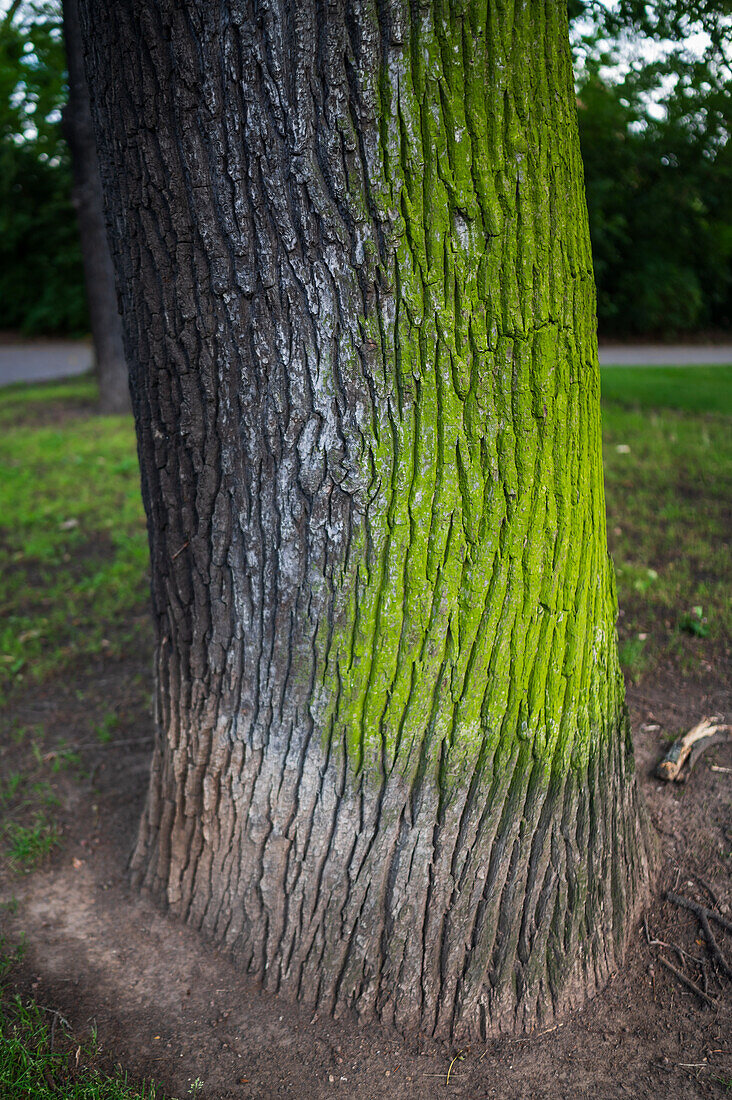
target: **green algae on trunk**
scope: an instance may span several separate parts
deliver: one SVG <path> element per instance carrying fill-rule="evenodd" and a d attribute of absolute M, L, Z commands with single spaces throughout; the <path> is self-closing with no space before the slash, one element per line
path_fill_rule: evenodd
<path fill-rule="evenodd" d="M 181 915 L 231 948 L 266 985 L 317 1005 L 454 1037 L 526 1029 L 552 1018 L 599 987 L 622 955 L 626 930 L 648 884 L 648 836 L 636 789 L 614 630 L 616 605 L 605 531 L 593 282 L 564 8 L 562 0 L 292 3 L 177 4 L 121 1 L 102 22 L 100 0 L 84 0 L 89 70 L 124 314 L 152 557 L 152 591 L 157 630 L 157 740 L 149 794 L 133 863 L 135 876 Z"/>

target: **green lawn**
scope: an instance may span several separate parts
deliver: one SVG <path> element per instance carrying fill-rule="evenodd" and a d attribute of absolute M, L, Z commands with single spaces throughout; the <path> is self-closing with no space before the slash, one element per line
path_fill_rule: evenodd
<path fill-rule="evenodd" d="M 626 408 L 661 409 L 675 409 L 690 413 L 712 413 L 732 417 L 732 366 L 692 367 L 607 367 L 602 370 L 602 390 L 604 401 Z"/>
<path fill-rule="evenodd" d="M 732 490 L 732 367 L 698 368 L 608 368 L 603 371 L 603 435 L 609 547 L 615 563 L 621 613 L 618 624 L 622 663 L 633 680 L 651 671 L 659 659 L 675 659 L 682 673 L 698 672 L 708 663 L 723 660 L 732 634 L 732 613 L 730 587 L 730 526 Z"/>
<path fill-rule="evenodd" d="M 32 387 L 14 387 L 3 392 L 0 420 L 0 699 L 0 706 L 16 690 L 40 681 L 85 656 L 105 650 L 112 655 L 146 630 L 147 547 L 132 424 L 130 418 L 91 416 L 95 394 L 91 380 L 73 381 L 67 383 Z"/>

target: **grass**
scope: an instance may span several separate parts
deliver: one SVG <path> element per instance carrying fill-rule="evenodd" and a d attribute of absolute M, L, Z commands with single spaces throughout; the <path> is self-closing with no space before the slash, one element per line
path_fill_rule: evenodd
<path fill-rule="evenodd" d="M 76 661 L 98 652 L 112 655 L 146 626 L 147 547 L 132 424 L 130 418 L 88 416 L 95 395 L 91 381 L 76 381 L 40 387 L 14 387 L 3 393 L 0 449 L 0 706 L 20 687 L 39 682 Z"/>
<path fill-rule="evenodd" d="M 51 761 L 46 760 L 39 747 L 39 740 L 33 739 L 29 743 L 25 770 L 6 770 L 0 781 L 0 851 L 10 868 L 17 873 L 26 873 L 43 864 L 60 841 L 60 833 L 51 814 L 58 804 L 57 797 L 45 775 L 48 770 L 54 772 L 55 754 Z"/>
<path fill-rule="evenodd" d="M 54 822 L 42 812 L 37 811 L 33 816 L 31 824 L 27 825 L 11 820 L 5 823 L 4 830 L 7 846 L 7 853 L 11 866 L 18 871 L 28 872 L 41 864 L 59 842 L 59 834 Z"/>
<path fill-rule="evenodd" d="M 696 672 L 707 662 L 721 656 L 732 635 L 732 604 L 730 580 L 730 502 L 732 498 L 732 441 L 729 392 L 732 368 L 627 369 L 614 368 L 603 371 L 603 434 L 609 546 L 615 563 L 620 611 L 619 628 L 621 660 L 631 679 L 638 680 L 664 658 L 675 659 L 683 672 Z M 715 411 L 699 412 L 706 374 L 720 378 Z M 618 395 L 618 382 L 629 378 L 627 392 Z M 676 388 L 670 394 L 668 376 L 675 378 Z M 640 393 L 640 405 L 632 405 Z"/>
<path fill-rule="evenodd" d="M 88 375 L 72 379 L 35 384 L 20 383 L 3 388 L 0 409 L 0 427 L 4 431 L 24 422 L 29 423 L 40 418 L 44 421 L 59 421 L 65 417 L 91 412 L 95 409 L 98 397 L 96 383 Z"/>
<path fill-rule="evenodd" d="M 61 1096 L 69 1100 L 164 1100 L 164 1094 L 152 1083 L 132 1084 L 121 1070 L 110 1073 L 103 1068 L 106 1059 L 94 1033 L 89 1039 L 78 1039 L 62 1015 L 18 996 L 7 995 L 0 1000 L 0 1096 L 7 1099 L 56 1100 Z"/>
<path fill-rule="evenodd" d="M 624 367 L 605 368 L 602 373 L 602 392 L 606 402 L 626 408 L 676 409 L 689 413 L 712 413 L 732 417 L 732 366 L 714 366 L 710 367 L 656 367 L 652 368 Z"/>

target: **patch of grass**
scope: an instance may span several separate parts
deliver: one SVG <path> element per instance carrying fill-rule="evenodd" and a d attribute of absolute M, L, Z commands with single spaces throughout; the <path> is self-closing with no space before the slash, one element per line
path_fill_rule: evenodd
<path fill-rule="evenodd" d="M 605 367 L 602 371 L 602 394 L 605 401 L 628 408 L 673 409 L 696 413 L 713 413 L 728 416 L 732 415 L 732 366 L 694 367 Z"/>
<path fill-rule="evenodd" d="M 709 626 L 706 618 L 700 605 L 696 605 L 689 611 L 682 614 L 679 619 L 679 628 L 687 633 L 697 637 L 703 638 L 709 636 Z"/>
<path fill-rule="evenodd" d="M 15 771 L 10 773 L 2 780 L 0 780 L 0 805 L 3 806 L 12 801 L 18 796 L 19 791 L 23 784 L 24 777 L 21 771 Z"/>
<path fill-rule="evenodd" d="M 674 659 L 686 671 L 698 670 L 702 662 L 725 656 L 732 634 L 732 592 L 729 543 L 732 490 L 732 435 L 729 416 L 668 409 L 628 408 L 624 402 L 609 399 L 606 385 L 603 406 L 604 457 L 609 546 L 615 563 L 620 611 L 619 631 L 624 668 L 636 680 L 664 656 Z M 647 376 L 647 392 L 660 402 L 663 396 L 655 381 L 661 370 L 608 371 L 620 379 Z M 676 403 L 690 405 L 689 391 L 681 386 Z M 640 391 L 634 380 L 626 395 L 629 401 Z M 704 373 L 695 369 L 686 371 L 691 383 Z M 726 407 L 721 384 L 716 390 L 719 406 Z M 727 368 L 709 368 L 721 380 Z"/>
<path fill-rule="evenodd" d="M 166 1100 L 165 1094 L 153 1082 L 131 1083 L 121 1067 L 109 1072 L 110 1060 L 100 1043 L 95 1027 L 88 1038 L 76 1036 L 62 1013 L 8 992 L 7 978 L 17 963 L 21 961 L 26 947 L 24 940 L 15 945 L 0 934 L 0 1097 L 21 1100 L 57 1100 L 58 1096 L 70 1100 Z"/>
<path fill-rule="evenodd" d="M 96 1039 L 78 1040 L 62 1015 L 16 995 L 0 1000 L 0 1096 L 23 1098 L 30 1100 L 56 1100 L 61 1096 L 69 1100 L 164 1100 L 164 1093 L 152 1083 L 131 1084 L 123 1071 L 110 1074 L 101 1069 L 102 1052 Z"/>
<path fill-rule="evenodd" d="M 91 382 L 75 380 L 51 386 L 19 387 L 3 394 L 4 423 L 0 442 L 0 705 L 19 684 L 37 683 L 80 658 L 102 653 L 113 656 L 122 646 L 135 643 L 149 627 L 146 613 L 148 553 L 131 417 L 88 416 L 79 404 L 93 405 L 94 389 Z M 60 424 L 30 426 L 27 420 L 50 402 L 71 407 L 75 411 Z"/>
<path fill-rule="evenodd" d="M 57 753 L 43 753 L 39 740 L 35 736 L 28 740 L 23 767 L 10 769 L 4 761 L 7 755 L 4 746 L 0 746 L 0 776 L 5 773 L 0 779 L 0 852 L 12 870 L 21 873 L 28 872 L 43 863 L 50 853 L 60 842 L 60 831 L 49 811 L 56 809 L 60 803 L 58 796 L 45 776 L 58 770 L 55 766 Z"/>
<path fill-rule="evenodd" d="M 619 646 L 619 657 L 622 668 L 633 683 L 637 683 L 648 666 L 648 657 L 645 647 L 646 639 L 636 637 L 621 640 Z"/>
<path fill-rule="evenodd" d="M 107 744 L 112 738 L 114 732 L 118 726 L 118 717 L 115 711 L 108 711 L 96 725 L 94 729 L 97 739 L 102 744 Z"/>
<path fill-rule="evenodd" d="M 35 812 L 32 821 L 28 826 L 12 819 L 5 824 L 4 829 L 8 859 L 12 867 L 17 871 L 28 872 L 40 865 L 48 856 L 53 848 L 59 843 L 59 833 L 55 824 L 43 812 Z"/>
<path fill-rule="evenodd" d="M 45 423 L 50 419 L 63 417 L 74 412 L 94 410 L 98 402 L 98 387 L 92 375 L 86 375 L 67 380 L 40 383 L 18 383 L 11 386 L 3 387 L 0 408 L 0 426 L 4 429 L 36 423 L 40 417 Z"/>

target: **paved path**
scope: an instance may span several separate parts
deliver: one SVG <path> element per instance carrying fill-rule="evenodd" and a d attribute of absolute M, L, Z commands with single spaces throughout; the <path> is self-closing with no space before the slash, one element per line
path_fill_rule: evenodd
<path fill-rule="evenodd" d="M 40 381 L 58 379 L 82 374 L 91 369 L 93 362 L 93 353 L 91 343 L 80 341 L 53 341 L 49 340 L 12 343 L 0 343 L 0 386 L 23 381 Z"/>
<path fill-rule="evenodd" d="M 29 341 L 15 343 L 0 343 L 0 386 L 22 381 L 39 381 L 63 378 L 81 374 L 91 369 L 93 362 L 92 344 L 81 341 Z M 720 365 L 732 363 L 732 344 L 722 345 L 677 346 L 669 345 L 626 345 L 600 346 L 600 362 L 604 367 L 622 366 Z"/>
<path fill-rule="evenodd" d="M 599 351 L 600 362 L 603 367 L 622 366 L 640 366 L 725 365 L 732 365 L 732 344 L 704 345 L 601 345 Z"/>

